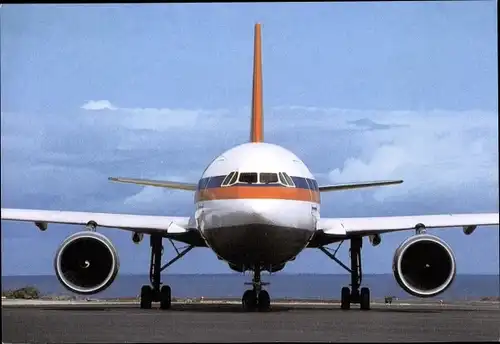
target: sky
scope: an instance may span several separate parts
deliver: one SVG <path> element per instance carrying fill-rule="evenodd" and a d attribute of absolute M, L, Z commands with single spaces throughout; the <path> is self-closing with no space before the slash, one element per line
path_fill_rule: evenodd
<path fill-rule="evenodd" d="M 185 216 L 193 214 L 193 193 L 109 182 L 109 175 L 197 182 L 208 163 L 222 152 L 249 139 L 254 23 L 262 22 L 265 141 L 281 145 L 297 154 L 307 165 L 320 184 L 381 179 L 404 179 L 401 185 L 352 191 L 332 192 L 322 195 L 321 217 L 411 215 L 468 212 L 498 212 L 498 114 L 496 1 L 466 2 L 394 2 L 209 4 L 75 5 L 3 5 L 1 11 L 1 207 Z M 2 275 L 53 274 L 53 256 L 64 237 L 83 228 L 69 225 L 53 225 L 41 233 L 33 224 L 3 222 L 2 227 Z M 499 274 L 499 227 L 483 227 L 466 237 L 459 228 L 430 231 L 448 242 L 456 254 L 458 273 Z M 149 246 L 146 239 L 141 245 L 132 244 L 130 232 L 102 228 L 118 248 L 122 273 L 149 273 Z M 364 273 L 390 273 L 394 251 L 412 232 L 385 234 L 380 245 L 372 248 L 366 240 L 362 253 Z M 232 271 L 207 248 L 197 248 L 167 270 L 172 273 L 228 273 Z M 285 267 L 282 273 L 344 273 L 343 269 L 318 250 L 307 249 Z M 348 262 L 348 245 L 343 245 L 338 256 Z M 174 257 L 174 250 L 165 242 L 165 259 Z"/>

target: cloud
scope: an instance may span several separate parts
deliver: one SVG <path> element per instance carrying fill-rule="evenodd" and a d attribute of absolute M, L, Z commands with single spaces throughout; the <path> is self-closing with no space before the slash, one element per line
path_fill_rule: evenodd
<path fill-rule="evenodd" d="M 94 111 L 101 110 L 116 110 L 117 108 L 111 104 L 112 103 L 107 100 L 101 100 L 95 101 L 91 100 L 81 106 L 82 109 Z"/>
<path fill-rule="evenodd" d="M 119 107 L 112 104 L 107 100 L 100 100 L 98 101 L 90 101 L 82 105 L 81 108 L 88 111 L 103 110 L 108 110 L 113 112 L 111 117 L 107 117 L 108 124 L 117 123 L 116 113 L 120 113 L 119 123 L 129 129 L 134 130 L 161 131 L 167 131 L 174 128 L 196 127 L 199 120 L 215 115 L 222 115 L 227 113 L 227 110 L 223 109 L 208 110 L 202 109 L 182 109 L 160 108 L 137 108 Z M 94 123 L 102 121 L 102 117 L 87 117 Z"/>
<path fill-rule="evenodd" d="M 350 121 L 347 123 L 351 123 L 355 125 L 360 128 L 365 129 L 374 130 L 381 129 L 379 130 L 394 128 L 392 127 L 397 127 L 400 125 L 390 125 L 377 123 L 367 118 L 363 118 L 354 121 Z"/>
<path fill-rule="evenodd" d="M 394 116 L 397 122 L 405 125 L 394 126 L 389 130 L 374 131 L 367 134 L 353 133 L 353 139 L 360 149 L 360 153 L 345 160 L 342 165 L 333 169 L 329 174 L 329 179 L 333 182 L 345 182 L 353 180 L 390 179 L 405 179 L 404 187 L 378 189 L 374 196 L 381 201 L 388 197 L 419 193 L 431 193 L 455 192 L 465 185 L 488 189 L 492 187 L 498 189 L 498 134 L 497 129 L 498 119 L 493 113 L 475 112 L 436 112 L 401 115 Z"/>

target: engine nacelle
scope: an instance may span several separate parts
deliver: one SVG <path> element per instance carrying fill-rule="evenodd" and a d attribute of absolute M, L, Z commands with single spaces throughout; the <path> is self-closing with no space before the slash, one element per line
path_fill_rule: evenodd
<path fill-rule="evenodd" d="M 114 280 L 119 270 L 119 258 L 114 246 L 108 238 L 100 233 L 89 231 L 83 231 L 74 234 L 65 239 L 56 253 L 54 263 L 56 275 L 63 286 L 72 292 L 80 294 L 94 294 L 104 290 L 110 286 Z"/>
<path fill-rule="evenodd" d="M 144 235 L 145 234 L 141 233 L 134 232 L 132 235 L 132 239 L 133 243 L 138 244 L 143 240 Z"/>
<path fill-rule="evenodd" d="M 393 273 L 400 287 L 413 296 L 422 297 L 430 297 L 435 296 L 443 292 L 450 286 L 454 279 L 456 274 L 456 264 L 454 255 L 450 247 L 441 239 L 435 236 L 427 234 L 419 234 L 406 239 L 396 250 L 393 261 Z"/>
<path fill-rule="evenodd" d="M 381 242 L 381 236 L 379 234 L 369 235 L 369 240 L 373 247 L 374 246 L 378 246 Z"/>

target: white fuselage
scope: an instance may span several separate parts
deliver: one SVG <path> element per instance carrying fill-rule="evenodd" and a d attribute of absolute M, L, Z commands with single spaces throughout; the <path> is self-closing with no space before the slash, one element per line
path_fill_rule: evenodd
<path fill-rule="evenodd" d="M 281 269 L 287 261 L 291 260 L 305 248 L 315 231 L 320 212 L 320 200 L 318 186 L 314 178 L 303 162 L 291 152 L 279 146 L 266 143 L 246 143 L 230 149 L 215 159 L 207 168 L 200 179 L 195 197 L 196 210 L 195 217 L 199 229 L 208 246 L 222 259 L 228 262 L 231 267 L 238 271 L 253 270 L 258 266 L 261 270 L 275 271 Z"/>

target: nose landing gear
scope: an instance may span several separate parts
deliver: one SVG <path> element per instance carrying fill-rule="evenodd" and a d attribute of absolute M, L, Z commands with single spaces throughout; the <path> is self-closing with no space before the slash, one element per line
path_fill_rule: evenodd
<path fill-rule="evenodd" d="M 245 311 L 252 311 L 256 310 L 263 311 L 268 311 L 270 308 L 270 296 L 267 291 L 262 289 L 262 286 L 270 284 L 261 281 L 261 270 L 258 264 L 254 270 L 254 275 L 251 283 L 244 283 L 247 285 L 252 285 L 253 289 L 246 290 L 243 295 L 242 300 L 242 306 Z"/>

